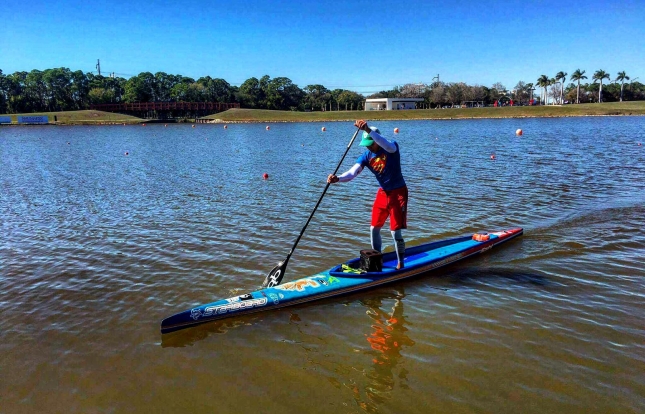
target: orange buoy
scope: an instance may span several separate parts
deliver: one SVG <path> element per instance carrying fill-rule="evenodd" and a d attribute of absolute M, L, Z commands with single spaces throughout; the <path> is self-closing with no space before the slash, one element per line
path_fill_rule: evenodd
<path fill-rule="evenodd" d="M 516 131 L 516 135 L 519 136 L 521 136 L 523 133 L 522 129 L 517 129 Z"/>
<path fill-rule="evenodd" d="M 399 133 L 399 128 L 394 128 L 394 133 Z"/>
<path fill-rule="evenodd" d="M 321 130 L 324 132 L 326 131 L 326 128 L 324 127 L 323 126 Z"/>
<path fill-rule="evenodd" d="M 266 173 L 263 174 L 263 179 L 267 180 L 269 177 L 270 176 Z"/>
<path fill-rule="evenodd" d="M 266 126 L 266 130 L 270 130 L 270 126 Z"/>

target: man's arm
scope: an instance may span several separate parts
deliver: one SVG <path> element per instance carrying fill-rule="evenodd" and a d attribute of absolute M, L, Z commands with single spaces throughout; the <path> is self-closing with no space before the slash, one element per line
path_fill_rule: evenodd
<path fill-rule="evenodd" d="M 327 183 L 346 182 L 353 180 L 357 175 L 359 175 L 363 168 L 360 163 L 355 163 L 349 170 L 338 176 L 331 174 L 328 176 Z"/>
<path fill-rule="evenodd" d="M 389 153 L 394 153 L 397 149 L 395 143 L 383 137 L 378 133 L 374 131 L 370 131 L 369 135 L 370 135 L 377 144 L 382 148 Z"/>
<path fill-rule="evenodd" d="M 357 120 L 354 125 L 360 129 L 368 133 L 376 143 L 388 153 L 392 153 L 396 152 L 397 148 L 395 143 L 383 137 L 378 133 L 371 130 L 365 120 Z"/>

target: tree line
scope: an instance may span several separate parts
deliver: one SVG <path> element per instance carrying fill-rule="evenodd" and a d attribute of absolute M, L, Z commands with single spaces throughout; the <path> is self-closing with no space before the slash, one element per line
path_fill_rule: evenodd
<path fill-rule="evenodd" d="M 543 75 L 534 83 L 519 82 L 511 91 L 499 82 L 489 87 L 478 85 L 468 85 L 462 82 L 448 83 L 443 82 L 407 84 L 366 96 L 346 89 L 329 89 L 319 83 L 301 88 L 286 77 L 271 78 L 268 74 L 260 78 L 249 78 L 239 86 L 230 85 L 226 80 L 208 76 L 197 79 L 178 75 L 144 72 L 130 78 L 105 76 L 62 68 L 23 71 L 5 75 L 0 68 L 0 113 L 32 113 L 88 109 L 93 104 L 173 101 L 239 103 L 242 108 L 249 108 L 303 111 L 348 110 L 363 109 L 365 98 L 424 98 L 417 106 L 423 108 L 451 107 L 472 103 L 478 105 L 489 105 L 500 101 L 513 99 L 518 103 L 527 103 L 534 99 L 534 93 L 539 87 L 540 101 L 544 104 L 551 98 L 551 103 L 576 102 L 606 102 L 622 100 L 645 100 L 643 84 L 633 81 L 625 85 L 631 79 L 621 71 L 614 82 L 603 85 L 603 80 L 610 81 L 610 75 L 603 71 L 597 71 L 592 78 L 593 82 L 581 84 L 581 80 L 587 79 L 584 71 L 576 70 L 570 78 L 571 83 L 565 86 L 567 74 L 562 71 L 552 78 Z"/>
<path fill-rule="evenodd" d="M 633 89 L 633 82 L 630 82 L 625 90 L 625 82 L 631 80 L 625 71 L 618 72 L 615 79 L 611 84 L 611 75 L 603 70 L 598 70 L 593 74 L 592 79 L 593 83 L 591 85 L 587 83 L 581 85 L 581 81 L 588 79 L 585 70 L 576 69 L 571 75 L 570 80 L 576 84 L 571 83 L 565 88 L 566 79 L 568 74 L 562 71 L 558 72 L 554 77 L 550 78 L 546 75 L 542 75 L 537 79 L 536 86 L 540 87 L 540 97 L 542 102 L 546 104 L 548 97 L 552 97 L 552 104 L 561 104 L 567 102 L 575 103 L 588 102 L 609 102 L 619 100 L 621 103 L 625 98 L 629 100 L 644 100 L 643 85 L 639 83 L 636 84 L 636 90 Z M 603 80 L 610 82 L 603 95 Z M 620 87 L 617 86 L 620 81 Z M 575 90 L 575 99 L 573 99 L 574 95 Z"/>
<path fill-rule="evenodd" d="M 127 79 L 121 77 L 105 76 L 62 68 L 16 72 L 6 76 L 0 68 L 0 113 L 22 113 L 76 110 L 87 109 L 93 104 L 146 102 L 206 102 L 239 103 L 241 107 L 263 109 L 312 111 L 319 110 L 349 110 L 358 109 L 365 99 L 363 95 L 344 89 L 329 90 L 322 85 L 311 85 L 301 88 L 285 77 L 270 78 L 267 74 L 259 79 L 254 77 L 248 79 L 238 87 L 231 85 L 224 79 L 207 76 L 197 79 L 173 74 L 144 72 Z"/>

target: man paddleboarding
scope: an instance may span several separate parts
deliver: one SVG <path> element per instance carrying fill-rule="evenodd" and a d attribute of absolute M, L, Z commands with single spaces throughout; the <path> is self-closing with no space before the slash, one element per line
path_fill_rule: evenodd
<path fill-rule="evenodd" d="M 401 171 L 400 154 L 398 142 L 381 137 L 378 128 L 368 126 L 367 122 L 363 120 L 357 120 L 355 126 L 363 131 L 362 138 L 360 145 L 367 149 L 349 170 L 338 176 L 330 173 L 327 179 L 328 183 L 348 182 L 355 178 L 366 167 L 374 174 L 380 186 L 373 204 L 370 230 L 371 234 L 371 245 L 373 249 L 381 252 L 382 243 L 380 231 L 389 215 L 391 233 L 393 238 L 398 261 L 397 270 L 404 267 L 405 242 L 402 236 L 402 230 L 407 228 L 407 214 L 408 190 Z"/>

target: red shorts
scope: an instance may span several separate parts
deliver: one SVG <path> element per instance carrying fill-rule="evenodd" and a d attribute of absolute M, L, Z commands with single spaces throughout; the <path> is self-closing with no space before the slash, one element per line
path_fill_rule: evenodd
<path fill-rule="evenodd" d="M 389 215 L 390 219 L 390 229 L 394 231 L 407 228 L 407 216 L 408 188 L 406 186 L 389 191 L 379 188 L 373 205 L 371 225 L 375 227 L 382 227 Z"/>

